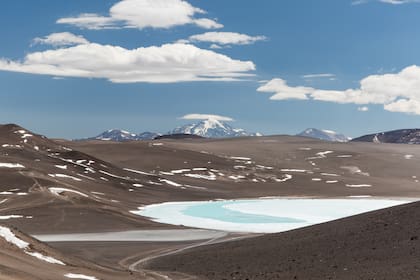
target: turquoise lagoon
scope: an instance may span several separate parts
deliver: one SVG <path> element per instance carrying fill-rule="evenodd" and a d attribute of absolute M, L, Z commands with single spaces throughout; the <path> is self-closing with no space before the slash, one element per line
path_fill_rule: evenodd
<path fill-rule="evenodd" d="M 324 199 L 313 199 L 271 198 L 269 199 L 229 200 L 190 202 L 171 202 L 151 205 L 141 208 L 131 213 L 147 217 L 158 222 L 175 225 L 182 225 L 190 227 L 235 232 L 271 233 L 285 231 L 342 218 L 371 211 L 398 205 L 410 202 L 410 200 L 366 198 Z"/>

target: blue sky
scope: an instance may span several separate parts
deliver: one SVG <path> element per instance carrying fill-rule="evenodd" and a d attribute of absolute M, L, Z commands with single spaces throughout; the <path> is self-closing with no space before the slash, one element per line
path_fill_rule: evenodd
<path fill-rule="evenodd" d="M 0 123 L 16 123 L 50 137 L 80 138 L 94 135 L 109 128 L 122 128 L 133 132 L 152 131 L 164 132 L 190 121 L 179 119 L 184 115 L 194 113 L 226 116 L 234 119 L 233 126 L 269 134 L 295 134 L 308 127 L 331 129 L 353 136 L 377 131 L 420 126 L 420 69 L 420 32 L 420 4 L 415 1 L 385 1 L 375 0 L 359 2 L 348 0 L 287 0 L 243 1 L 161 0 L 157 7 L 146 0 L 80 0 L 64 1 L 42 0 L 35 1 L 15 0 L 4 0 L 0 15 L 0 34 L 2 41 L 0 48 Z M 159 16 L 166 6 L 172 4 L 169 16 Z M 217 32 L 216 36 L 201 36 L 199 41 L 190 36 Z M 249 36 L 247 41 L 238 41 L 237 34 Z M 102 54 L 111 62 L 102 65 Z M 180 65 L 186 75 L 178 76 Z M 134 69 L 143 72 L 126 75 Z M 47 36 L 65 32 L 61 37 Z M 87 20 L 85 13 L 94 14 Z M 136 52 L 132 51 L 142 47 L 146 48 Z"/>

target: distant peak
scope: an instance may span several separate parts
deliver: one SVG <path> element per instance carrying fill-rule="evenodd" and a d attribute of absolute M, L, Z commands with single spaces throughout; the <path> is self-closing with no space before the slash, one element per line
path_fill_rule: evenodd
<path fill-rule="evenodd" d="M 238 128 L 234 128 L 229 125 L 225 122 L 218 119 L 213 118 L 209 118 L 200 121 L 196 123 L 187 124 L 183 126 L 174 129 L 168 134 L 188 134 L 195 135 L 203 137 L 212 138 L 224 138 L 246 136 L 256 136 L 256 133 L 247 133 L 244 129 Z"/>
<path fill-rule="evenodd" d="M 110 129 L 94 137 L 87 138 L 86 140 L 92 140 L 113 141 L 126 141 L 147 140 L 151 140 L 160 135 L 161 134 L 149 132 L 145 132 L 137 134 L 129 132 L 129 131 L 118 129 Z"/>
<path fill-rule="evenodd" d="M 351 138 L 348 137 L 344 135 L 331 130 L 323 129 L 309 128 L 298 134 L 296 136 L 300 136 L 312 138 L 326 141 L 339 142 L 348 142 Z"/>

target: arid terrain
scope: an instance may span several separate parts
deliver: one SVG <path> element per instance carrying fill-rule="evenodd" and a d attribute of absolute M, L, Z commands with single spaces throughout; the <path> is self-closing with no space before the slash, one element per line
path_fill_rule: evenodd
<path fill-rule="evenodd" d="M 184 227 L 157 223 L 129 212 L 146 205 L 158 202 L 269 197 L 314 197 L 318 198 L 361 197 L 420 198 L 420 147 L 414 145 L 361 143 L 357 142 L 343 143 L 324 142 L 302 137 L 282 136 L 250 137 L 226 139 L 165 139 L 127 142 L 51 140 L 15 125 L 0 126 L 0 237 L 0 279 L 285 279 L 418 279 L 418 218 L 420 211 L 417 203 L 386 209 L 279 234 L 262 236 L 195 231 Z M 86 241 L 77 240 L 40 242 L 32 236 L 88 233 L 109 238 Z M 137 231 L 134 240 L 115 232 Z M 29 244 L 19 247 L 14 243 L 17 239 Z M 154 231 L 156 240 L 149 240 Z M 61 263 L 51 261 L 46 255 Z"/>

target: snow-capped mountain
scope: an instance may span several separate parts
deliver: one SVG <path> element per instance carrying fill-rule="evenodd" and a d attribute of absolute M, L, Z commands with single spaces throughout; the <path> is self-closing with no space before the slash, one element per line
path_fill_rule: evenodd
<path fill-rule="evenodd" d="M 262 136 L 258 133 L 250 133 L 242 129 L 238 128 L 234 128 L 226 123 L 218 120 L 212 119 L 206 119 L 208 120 L 203 120 L 197 123 L 189 124 L 176 128 L 167 134 L 189 134 L 196 135 L 209 138 L 227 138 L 231 137 L 252 136 Z"/>
<path fill-rule="evenodd" d="M 137 135 L 124 130 L 115 129 L 111 129 L 104 132 L 95 137 L 89 139 L 91 139 L 109 141 L 123 141 L 136 140 Z"/>
<path fill-rule="evenodd" d="M 145 132 L 138 134 L 128 132 L 128 131 L 116 129 L 112 129 L 104 132 L 100 134 L 95 137 L 87 138 L 87 140 L 93 140 L 114 141 L 120 142 L 125 141 L 147 140 L 151 140 L 160 135 L 160 134 L 155 133 L 151 132 Z"/>
<path fill-rule="evenodd" d="M 148 132 L 143 132 L 139 134 L 137 134 L 137 140 L 152 140 L 159 136 L 161 136 L 161 134 L 160 133 Z"/>
<path fill-rule="evenodd" d="M 298 134 L 296 135 L 299 136 L 308 137 L 326 141 L 339 142 L 347 142 L 351 140 L 352 139 L 342 134 L 329 130 L 322 130 L 313 128 L 309 128 Z"/>
<path fill-rule="evenodd" d="M 365 142 L 384 143 L 388 143 L 411 144 L 420 144 L 420 129 L 400 129 L 402 130 L 397 130 L 366 135 L 354 139 L 351 141 L 358 142 Z"/>

